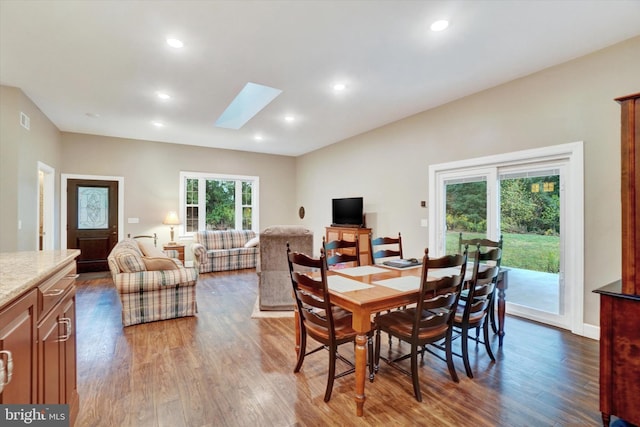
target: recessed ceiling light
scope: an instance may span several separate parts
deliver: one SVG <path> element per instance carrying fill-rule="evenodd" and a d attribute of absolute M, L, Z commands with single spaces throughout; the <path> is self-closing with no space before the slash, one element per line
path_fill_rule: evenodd
<path fill-rule="evenodd" d="M 342 90 L 346 89 L 346 85 L 343 83 L 336 83 L 335 85 L 334 83 L 333 89 L 336 91 L 344 91 Z"/>
<path fill-rule="evenodd" d="M 182 48 L 184 45 L 182 41 L 178 39 L 174 38 L 167 38 L 166 41 L 168 45 L 174 48 Z"/>
<path fill-rule="evenodd" d="M 442 31 L 446 29 L 450 23 L 446 20 L 439 20 L 434 22 L 433 22 L 430 27 L 431 30 L 435 32 Z"/>
<path fill-rule="evenodd" d="M 291 115 L 288 115 L 284 117 L 284 120 L 288 122 L 293 122 L 295 119 L 295 117 Z"/>
<path fill-rule="evenodd" d="M 258 134 L 259 135 L 255 135 L 254 138 L 257 141 L 261 141 L 263 140 L 263 136 Z"/>
<path fill-rule="evenodd" d="M 157 97 L 162 100 L 168 100 L 172 97 L 168 94 L 163 92 L 157 92 Z"/>
<path fill-rule="evenodd" d="M 100 116 L 100 114 L 96 113 L 87 112 L 86 114 L 85 112 L 85 115 L 91 118 L 99 118 Z"/>
<path fill-rule="evenodd" d="M 157 121 L 153 121 L 152 123 L 154 126 L 159 128 L 164 127 L 164 124 L 161 122 Z"/>

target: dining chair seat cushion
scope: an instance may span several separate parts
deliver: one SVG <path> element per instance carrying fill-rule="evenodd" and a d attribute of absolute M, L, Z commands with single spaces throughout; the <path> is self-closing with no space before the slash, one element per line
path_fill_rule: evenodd
<path fill-rule="evenodd" d="M 375 323 L 382 328 L 396 334 L 407 337 L 411 337 L 415 319 L 415 309 L 408 309 L 406 310 L 401 310 L 393 311 L 387 314 L 381 315 L 375 318 Z M 438 337 L 444 337 L 449 327 L 446 323 L 432 328 L 421 328 L 419 335 L 419 340 L 427 340 L 438 339 Z"/>
<path fill-rule="evenodd" d="M 458 307 L 457 307 L 455 316 L 454 321 L 455 324 L 461 324 L 463 321 L 463 317 L 464 313 L 465 305 L 459 303 Z M 478 311 L 480 312 L 470 313 L 469 318 L 469 325 L 473 325 L 480 322 L 484 316 L 484 311 Z"/>

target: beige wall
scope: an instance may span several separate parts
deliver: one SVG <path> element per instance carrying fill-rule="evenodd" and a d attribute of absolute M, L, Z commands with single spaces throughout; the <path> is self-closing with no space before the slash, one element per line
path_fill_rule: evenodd
<path fill-rule="evenodd" d="M 259 222 L 260 229 L 276 224 L 294 223 L 296 217 L 295 200 L 295 158 L 288 157 L 174 144 L 71 133 L 62 133 L 63 174 L 75 175 L 111 176 L 124 178 L 124 236 L 157 232 L 160 244 L 170 241 L 169 227 L 161 224 L 169 210 L 178 210 L 179 190 L 179 172 L 185 171 L 254 176 L 259 176 L 260 211 Z M 139 224 L 129 224 L 127 218 L 139 218 Z M 192 255 L 187 251 L 189 260 Z"/>
<path fill-rule="evenodd" d="M 591 291 L 620 277 L 621 227 L 620 192 L 620 108 L 613 98 L 640 91 L 640 36 L 604 50 L 410 117 L 298 158 L 298 203 L 305 206 L 308 216 L 304 223 L 314 230 L 317 248 L 325 226 L 331 221 L 330 202 L 331 197 L 364 196 L 368 224 L 377 236 L 402 232 L 407 254 L 419 256 L 427 245 L 429 228 L 420 227 L 420 220 L 428 216 L 428 209 L 420 207 L 420 200 L 428 200 L 428 165 L 584 140 L 585 174 L 585 265 L 584 322 L 594 325 L 599 324 L 598 297 Z"/>
<path fill-rule="evenodd" d="M 0 251 L 37 250 L 38 210 L 37 196 L 38 192 L 38 160 L 55 169 L 55 207 L 54 221 L 58 224 L 60 162 L 61 140 L 59 130 L 19 88 L 0 86 Z M 30 131 L 20 126 L 20 112 L 24 112 L 30 119 Z M 55 227 L 54 245 L 59 247 L 59 229 Z M 17 227 L 20 222 L 21 228 Z"/>
<path fill-rule="evenodd" d="M 427 245 L 429 228 L 420 227 L 420 220 L 428 217 L 428 208 L 420 208 L 420 201 L 428 199 L 428 166 L 432 164 L 584 140 L 585 160 L 585 323 L 598 325 L 598 300 L 591 290 L 620 277 L 620 110 L 613 98 L 640 91 L 640 38 L 635 38 L 604 50 L 416 115 L 297 158 L 68 133 L 61 134 L 19 89 L 1 87 L 0 160 L 2 182 L 0 188 L 0 251 L 35 248 L 37 160 L 56 168 L 56 174 L 123 176 L 125 191 L 125 233 L 158 232 L 161 244 L 169 240 L 169 230 L 161 222 L 166 211 L 178 208 L 178 174 L 180 170 L 260 176 L 260 228 L 283 223 L 299 223 L 314 229 L 316 249 L 331 218 L 330 200 L 334 197 L 364 196 L 368 224 L 378 234 L 403 233 L 407 253 L 419 255 Z M 32 131 L 28 133 L 18 126 L 18 114 L 21 109 L 31 116 Z M 297 218 L 298 205 L 306 208 L 306 217 L 302 221 Z M 126 218 L 139 217 L 140 224 L 126 224 Z M 59 182 L 57 178 L 56 201 L 59 210 Z M 17 231 L 17 219 L 22 220 L 23 230 Z"/>

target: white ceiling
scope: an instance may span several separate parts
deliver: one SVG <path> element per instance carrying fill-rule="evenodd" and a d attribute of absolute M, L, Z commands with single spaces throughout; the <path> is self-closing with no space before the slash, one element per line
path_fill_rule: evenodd
<path fill-rule="evenodd" d="M 305 0 L 291 1 L 132 1 L 0 0 L 0 83 L 21 88 L 60 130 L 64 131 L 297 156 L 394 121 L 640 35 L 640 0 L 424 1 Z M 213 127 L 217 118 L 248 81 L 283 90 L 277 98 L 238 131 Z M 445 32 L 430 32 L 429 24 L 444 17 L 451 23 Z M 164 43 L 169 35 L 182 39 L 186 47 L 177 51 Z M 173 95 L 169 102 L 158 101 L 156 94 L 160 89 Z M 347 90 L 334 94 L 332 83 L 346 82 Z M 289 113 L 297 120 L 288 124 L 282 118 Z M 156 119 L 166 124 L 162 129 L 151 124 Z M 258 133 L 264 136 L 261 142 L 253 138 Z"/>

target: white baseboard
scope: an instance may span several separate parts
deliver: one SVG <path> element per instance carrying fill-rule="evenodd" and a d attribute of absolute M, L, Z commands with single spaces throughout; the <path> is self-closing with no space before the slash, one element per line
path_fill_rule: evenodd
<path fill-rule="evenodd" d="M 600 336 L 600 327 L 597 325 L 588 324 L 584 323 L 583 326 L 582 336 L 596 340 L 599 340 Z"/>

